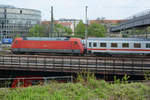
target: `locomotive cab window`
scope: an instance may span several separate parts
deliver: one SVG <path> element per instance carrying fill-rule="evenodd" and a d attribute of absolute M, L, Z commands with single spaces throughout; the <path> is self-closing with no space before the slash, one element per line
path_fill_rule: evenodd
<path fill-rule="evenodd" d="M 97 47 L 97 43 L 95 41 L 93 44 L 93 47 Z"/>
<path fill-rule="evenodd" d="M 106 43 L 100 43 L 100 47 L 106 47 Z"/>
<path fill-rule="evenodd" d="M 116 43 L 111 43 L 111 47 L 117 48 L 118 46 L 118 44 Z"/>
<path fill-rule="evenodd" d="M 150 48 L 150 43 L 146 43 L 146 48 Z"/>
<path fill-rule="evenodd" d="M 77 41 L 75 41 L 74 43 L 76 46 L 77 42 Z"/>
<path fill-rule="evenodd" d="M 16 40 L 15 43 L 16 44 L 19 42 Z"/>
<path fill-rule="evenodd" d="M 89 42 L 89 47 L 91 47 L 91 42 Z"/>
<path fill-rule="evenodd" d="M 141 48 L 141 44 L 139 43 L 134 43 L 134 48 Z"/>
<path fill-rule="evenodd" d="M 129 48 L 129 43 L 123 43 L 122 46 L 124 48 Z"/>

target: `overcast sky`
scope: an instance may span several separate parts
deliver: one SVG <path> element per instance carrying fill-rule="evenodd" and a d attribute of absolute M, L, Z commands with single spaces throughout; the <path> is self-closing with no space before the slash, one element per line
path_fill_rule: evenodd
<path fill-rule="evenodd" d="M 88 18 L 91 19 L 95 19 L 98 17 L 104 17 L 107 19 L 123 19 L 140 12 L 150 9 L 150 0 L 0 0 L 0 4 L 12 5 L 16 7 L 23 8 L 37 9 L 41 11 L 42 13 L 42 20 L 49 20 L 50 18 L 50 6 L 53 6 L 54 8 L 54 18 L 56 19 L 63 18 L 67 18 L 72 19 L 70 18 L 79 19 L 85 19 L 85 7 L 87 4 L 88 8 Z"/>

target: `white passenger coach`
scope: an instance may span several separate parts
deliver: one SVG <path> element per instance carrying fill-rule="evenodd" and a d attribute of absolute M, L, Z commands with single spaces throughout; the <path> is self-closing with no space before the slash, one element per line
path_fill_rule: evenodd
<path fill-rule="evenodd" d="M 90 53 L 107 53 L 112 54 L 110 53 L 121 54 L 150 54 L 150 39 L 140 38 L 88 38 L 87 40 L 87 51 Z M 84 40 L 83 39 L 84 45 L 86 41 Z"/>

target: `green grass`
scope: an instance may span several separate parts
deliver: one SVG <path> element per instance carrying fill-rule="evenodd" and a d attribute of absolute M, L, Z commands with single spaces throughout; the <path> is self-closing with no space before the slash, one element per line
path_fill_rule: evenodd
<path fill-rule="evenodd" d="M 92 76 L 87 76 L 87 78 L 85 79 L 79 76 L 77 82 L 75 83 L 62 83 L 52 82 L 52 83 L 45 86 L 34 86 L 26 88 L 7 89 L 0 89 L 0 100 L 150 100 L 146 98 L 150 95 L 150 87 L 147 86 L 141 83 L 133 83 L 121 82 L 117 82 L 114 84 L 108 83 L 103 80 L 97 80 Z"/>

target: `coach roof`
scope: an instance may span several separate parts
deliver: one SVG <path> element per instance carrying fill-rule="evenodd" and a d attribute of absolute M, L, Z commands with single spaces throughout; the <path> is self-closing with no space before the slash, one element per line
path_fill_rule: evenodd
<path fill-rule="evenodd" d="M 99 41 L 150 41 L 150 39 L 142 38 L 88 38 L 88 40 Z"/>

